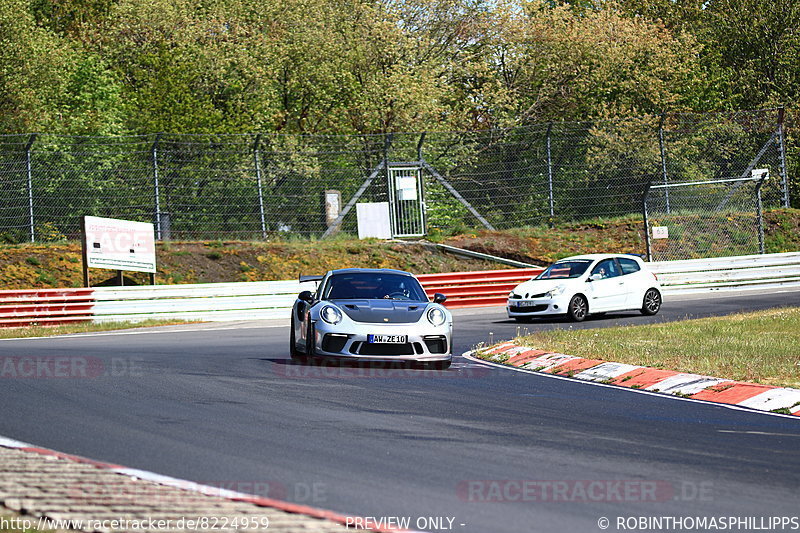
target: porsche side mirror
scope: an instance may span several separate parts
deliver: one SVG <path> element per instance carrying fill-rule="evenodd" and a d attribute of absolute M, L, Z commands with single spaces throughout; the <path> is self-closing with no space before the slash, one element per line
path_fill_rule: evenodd
<path fill-rule="evenodd" d="M 445 294 L 439 293 L 435 293 L 433 299 L 434 303 L 441 304 L 446 301 L 447 298 Z"/>
<path fill-rule="evenodd" d="M 307 302 L 309 303 L 313 301 L 313 295 L 311 291 L 305 290 L 307 291 L 303 291 L 298 295 L 298 299 L 302 301 Z"/>

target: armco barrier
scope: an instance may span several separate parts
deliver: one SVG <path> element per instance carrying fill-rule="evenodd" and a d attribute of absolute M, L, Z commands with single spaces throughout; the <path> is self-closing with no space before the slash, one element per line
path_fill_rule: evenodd
<path fill-rule="evenodd" d="M 488 271 L 448 273 L 444 274 L 426 274 L 417 276 L 428 295 L 432 297 L 434 293 L 441 293 L 448 297 L 445 305 L 449 308 L 458 308 L 505 305 L 509 293 L 516 285 L 532 278 L 544 269 L 538 268 L 526 268 L 524 269 L 511 269 Z"/>
<path fill-rule="evenodd" d="M 0 327 L 26 326 L 35 323 L 45 325 L 53 325 L 71 322 L 89 320 L 93 317 L 94 295 L 95 289 L 41 289 L 0 291 Z"/>
<path fill-rule="evenodd" d="M 685 294 L 753 288 L 787 287 L 800 286 L 800 252 L 787 253 L 676 261 L 654 262 L 647 265 L 656 274 L 666 294 Z"/>
<path fill-rule="evenodd" d="M 267 281 L 263 282 L 251 282 L 179 285 L 164 285 L 140 287 L 108 287 L 95 289 L 94 321 L 139 321 L 153 318 L 208 321 L 251 320 L 285 318 L 299 292 L 307 288 L 313 288 L 313 283 L 301 283 L 297 281 Z"/>
<path fill-rule="evenodd" d="M 139 321 L 149 319 L 166 319 L 212 321 L 287 318 L 290 307 L 301 290 L 313 288 L 314 284 L 295 281 L 267 281 L 261 282 L 147 286 L 82 289 L 48 289 L 0 291 L 0 326 L 23 326 L 31 324 L 55 324 L 79 321 Z M 800 286 L 800 253 L 765 255 L 650 263 L 650 267 L 658 276 L 665 293 L 674 294 L 782 286 Z M 536 275 L 542 269 L 509 269 L 503 270 L 420 275 L 419 279 L 430 296 L 438 291 L 448 297 L 446 306 L 455 308 L 505 305 L 508 293 L 518 284 Z"/>

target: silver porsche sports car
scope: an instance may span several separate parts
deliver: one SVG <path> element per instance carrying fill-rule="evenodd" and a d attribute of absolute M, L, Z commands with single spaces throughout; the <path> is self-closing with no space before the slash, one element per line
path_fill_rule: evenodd
<path fill-rule="evenodd" d="M 304 360 L 309 358 L 344 359 L 367 361 L 411 361 L 423 363 L 427 367 L 442 369 L 449 367 L 452 359 L 452 314 L 441 304 L 446 300 L 444 295 L 436 294 L 431 302 L 417 279 L 410 273 L 388 269 L 342 269 L 330 271 L 323 276 L 301 276 L 300 281 L 318 281 L 316 292 L 302 291 L 293 305 L 291 320 L 290 352 L 293 359 Z"/>

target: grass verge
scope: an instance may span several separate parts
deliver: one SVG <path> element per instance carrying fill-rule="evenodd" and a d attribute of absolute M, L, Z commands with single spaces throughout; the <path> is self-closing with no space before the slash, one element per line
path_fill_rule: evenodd
<path fill-rule="evenodd" d="M 166 320 L 147 320 L 140 322 L 108 322 L 100 323 L 84 322 L 72 324 L 67 324 L 47 326 L 35 326 L 0 328 L 0 339 L 39 337 L 53 336 L 70 334 L 98 332 L 117 330 L 160 326 L 177 325 L 191 323 L 195 323 L 198 321 Z"/>
<path fill-rule="evenodd" d="M 568 354 L 581 357 L 611 361 L 771 385 L 800 388 L 800 306 L 737 314 L 721 317 L 697 319 L 658 324 L 586 330 L 557 330 L 538 333 L 517 339 L 520 344 L 543 350 Z"/>

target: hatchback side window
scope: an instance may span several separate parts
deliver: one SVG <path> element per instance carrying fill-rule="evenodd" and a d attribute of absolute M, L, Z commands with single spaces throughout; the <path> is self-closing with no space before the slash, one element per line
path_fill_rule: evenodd
<path fill-rule="evenodd" d="M 591 275 L 599 274 L 601 279 L 603 279 L 618 276 L 620 275 L 619 269 L 614 259 L 610 258 L 599 262 L 592 271 Z"/>
<path fill-rule="evenodd" d="M 624 258 L 620 258 L 618 259 L 623 275 L 630 274 L 640 271 L 640 266 L 635 260 Z"/>

